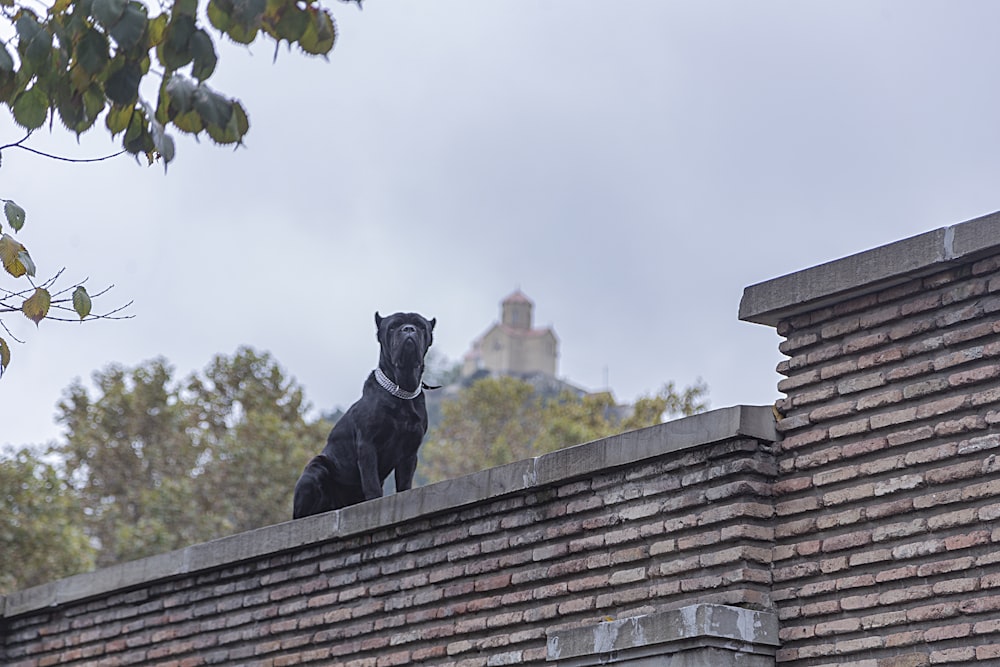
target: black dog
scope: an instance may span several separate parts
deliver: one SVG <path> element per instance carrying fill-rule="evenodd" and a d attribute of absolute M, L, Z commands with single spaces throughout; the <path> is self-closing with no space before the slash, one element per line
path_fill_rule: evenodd
<path fill-rule="evenodd" d="M 427 430 L 428 422 L 422 380 L 425 354 L 432 343 L 435 319 L 428 320 L 416 313 L 398 313 L 382 318 L 376 311 L 375 320 L 381 350 L 378 368 L 369 375 L 363 387 L 363 394 L 334 426 L 322 452 L 307 464 L 295 487 L 293 517 L 300 518 L 383 496 L 382 486 L 391 471 L 395 471 L 396 491 L 403 491 L 411 487 L 417 460 L 417 451 Z"/>

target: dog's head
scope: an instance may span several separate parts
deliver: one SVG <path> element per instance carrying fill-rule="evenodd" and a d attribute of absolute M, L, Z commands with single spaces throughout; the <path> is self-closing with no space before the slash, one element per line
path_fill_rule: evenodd
<path fill-rule="evenodd" d="M 423 372 L 425 356 L 433 341 L 433 330 L 437 319 L 427 319 L 416 313 L 396 313 L 382 318 L 376 311 L 375 318 L 377 337 L 381 347 L 380 358 L 380 367 L 393 380 L 409 390 L 415 389 Z"/>

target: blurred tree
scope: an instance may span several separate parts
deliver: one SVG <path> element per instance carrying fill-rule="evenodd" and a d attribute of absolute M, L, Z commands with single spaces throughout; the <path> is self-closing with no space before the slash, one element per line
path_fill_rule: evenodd
<path fill-rule="evenodd" d="M 231 358 L 217 356 L 202 375 L 192 375 L 184 384 L 172 380 L 173 370 L 160 358 L 130 370 L 115 365 L 93 375 L 98 394 L 93 399 L 79 382 L 72 384 L 60 405 L 60 420 L 67 428 L 66 442 L 53 451 L 64 459 L 68 478 L 88 511 L 86 526 L 99 545 L 98 566 L 133 559 L 290 518 L 293 487 L 303 465 L 324 440 L 329 425 L 307 423 L 302 389 L 268 356 L 243 347 Z"/>
<path fill-rule="evenodd" d="M 479 380 L 442 405 L 442 421 L 429 434 L 422 450 L 422 464 L 417 468 L 423 481 L 432 482 L 455 477 L 619 433 L 660 423 L 667 416 L 691 415 L 706 410 L 707 386 L 700 382 L 678 393 L 671 382 L 655 395 L 641 397 L 631 406 L 618 406 L 609 391 L 579 397 L 567 390 L 554 398 L 539 397 L 530 384 L 515 378 L 501 376 Z"/>
<path fill-rule="evenodd" d="M 9 449 L 0 454 L 0 555 L 0 595 L 40 584 L 55 578 L 91 569 L 95 561 L 95 551 L 82 527 L 84 523 L 84 512 L 79 500 L 63 480 L 57 469 L 26 448 L 15 452 Z"/>
<path fill-rule="evenodd" d="M 260 36 L 274 41 L 276 58 L 282 41 L 310 55 L 326 56 L 332 49 L 337 35 L 331 13 L 316 0 L 206 0 L 165 0 L 149 4 L 136 0 L 57 0 L 35 3 L 24 0 L 4 0 L 0 2 L 0 25 L 7 40 L 0 43 L 0 103 L 7 106 L 16 124 L 26 131 L 22 139 L 0 146 L 0 157 L 5 150 L 25 150 L 45 157 L 75 162 L 95 162 L 125 153 L 145 157 L 149 165 L 159 159 L 166 168 L 176 152 L 168 127 L 200 137 L 204 132 L 215 144 L 240 145 L 251 124 L 240 101 L 217 92 L 205 83 L 215 72 L 219 56 L 205 20 L 220 36 L 239 44 L 251 44 Z M 111 316 L 120 309 L 92 316 L 91 296 L 82 282 L 53 292 L 60 273 L 38 284 L 34 283 L 35 263 L 26 247 L 0 224 L 0 265 L 15 279 L 23 278 L 30 287 L 0 290 L 0 314 L 19 311 L 37 324 L 61 308 L 77 314 L 80 320 Z M 47 154 L 25 145 L 34 131 L 58 119 L 64 127 L 78 136 L 95 127 L 100 117 L 111 137 L 121 136 L 121 152 L 100 158 L 75 159 Z M 8 230 L 16 235 L 25 222 L 26 211 L 12 200 L 1 198 Z M 0 375 L 7 366 L 11 356 L 8 342 L 0 336 Z M 12 339 L 16 339 L 0 317 L 0 325 Z"/>
<path fill-rule="evenodd" d="M 432 347 L 428 352 L 425 358 L 425 366 L 424 381 L 428 384 L 434 386 L 447 386 L 459 381 L 461 377 L 462 366 L 460 362 L 454 362 L 450 360 L 444 355 Z"/>
<path fill-rule="evenodd" d="M 288 520 L 291 516 L 291 501 L 295 484 L 307 461 L 322 448 L 331 427 L 324 419 L 314 422 L 307 421 L 305 415 L 309 408 L 301 387 L 293 380 L 286 377 L 280 367 L 266 354 L 261 355 L 248 348 L 241 348 L 232 359 L 217 355 L 205 371 L 203 378 L 193 377 L 187 385 L 191 405 L 196 407 L 198 427 L 194 432 L 207 440 L 206 447 L 209 454 L 199 491 L 224 520 L 223 529 L 226 533 L 239 532 Z"/>

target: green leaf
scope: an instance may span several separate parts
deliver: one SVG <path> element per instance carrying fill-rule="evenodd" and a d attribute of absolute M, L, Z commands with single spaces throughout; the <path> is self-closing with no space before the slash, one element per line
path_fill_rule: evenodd
<path fill-rule="evenodd" d="M 204 129 L 204 124 L 196 111 L 192 110 L 176 115 L 172 120 L 173 124 L 180 130 L 193 134 L 197 134 Z"/>
<path fill-rule="evenodd" d="M 7 73 L 13 73 L 15 64 L 11 55 L 4 44 L 0 44 L 0 72 Z"/>
<path fill-rule="evenodd" d="M 73 94 L 68 88 L 62 87 L 58 92 L 59 95 L 56 106 L 61 120 L 67 129 L 74 130 L 79 125 L 83 123 L 85 119 L 82 96 Z"/>
<path fill-rule="evenodd" d="M 135 103 L 138 97 L 138 89 L 142 76 L 140 65 L 134 62 L 127 62 L 110 74 L 104 85 L 104 89 L 108 99 L 113 103 L 120 106 L 127 106 Z"/>
<path fill-rule="evenodd" d="M 229 121 L 225 127 L 211 126 L 206 126 L 206 130 L 211 138 L 219 144 L 241 143 L 243 137 L 248 130 L 249 124 L 245 113 L 240 104 L 237 102 L 233 104 L 232 114 Z"/>
<path fill-rule="evenodd" d="M 42 28 L 34 14 L 28 12 L 23 14 L 16 20 L 16 30 L 19 40 L 20 45 L 25 45 L 40 32 Z"/>
<path fill-rule="evenodd" d="M 172 12 L 174 16 L 180 16 L 184 15 L 194 17 L 197 12 L 198 0 L 175 0 L 173 4 Z"/>
<path fill-rule="evenodd" d="M 196 29 L 195 20 L 191 17 L 184 15 L 173 18 L 167 28 L 164 39 L 157 49 L 157 57 L 167 70 L 179 69 L 189 63 L 193 57 L 190 46 L 190 40 Z"/>
<path fill-rule="evenodd" d="M 103 25 L 108 28 L 112 26 L 121 18 L 125 11 L 128 0 L 94 0 L 92 7 L 92 15 Z"/>
<path fill-rule="evenodd" d="M 121 18 L 109 31 L 120 47 L 129 50 L 138 45 L 146 29 L 147 17 L 147 8 L 141 3 L 134 0 L 126 6 Z"/>
<path fill-rule="evenodd" d="M 149 21 L 148 28 L 149 41 L 151 46 L 159 46 L 165 38 L 167 27 L 170 19 L 166 13 L 162 13 Z"/>
<path fill-rule="evenodd" d="M 25 60 L 37 69 L 46 63 L 51 56 L 52 48 L 52 35 L 47 31 L 29 14 L 23 14 L 17 21 L 17 30 L 19 38 L 19 45 L 23 50 Z"/>
<path fill-rule="evenodd" d="M 231 10 L 231 4 L 225 9 L 224 5 L 216 0 L 210 0 L 207 7 L 207 15 L 212 26 L 224 33 L 228 31 L 232 23 Z"/>
<path fill-rule="evenodd" d="M 76 46 L 76 59 L 85 72 L 91 75 L 95 75 L 102 71 L 110 61 L 109 51 L 110 47 L 107 36 L 92 28 L 86 31 Z"/>
<path fill-rule="evenodd" d="M 332 19 L 326 10 L 320 10 L 310 7 L 308 11 L 312 14 L 312 18 L 298 42 L 301 48 L 307 53 L 315 55 L 325 55 L 332 49 L 336 38 L 336 30 Z"/>
<path fill-rule="evenodd" d="M 79 316 L 81 320 L 85 319 L 91 312 L 92 304 L 91 299 L 84 286 L 77 286 L 74 291 L 72 297 L 73 308 Z"/>
<path fill-rule="evenodd" d="M 296 5 L 292 4 L 285 9 L 275 26 L 274 33 L 277 39 L 284 39 L 291 43 L 300 40 L 310 23 L 310 17 L 309 13 L 298 8 Z"/>
<path fill-rule="evenodd" d="M 38 287 L 32 295 L 22 303 L 21 309 L 23 314 L 37 325 L 47 316 L 51 302 L 51 297 L 49 292 L 44 288 Z"/>
<path fill-rule="evenodd" d="M 259 29 L 257 26 L 248 28 L 241 23 L 235 21 L 231 23 L 226 32 L 230 39 L 237 43 L 247 45 L 252 44 L 256 39 Z"/>
<path fill-rule="evenodd" d="M 133 114 L 123 140 L 123 148 L 131 154 L 136 155 L 142 153 L 149 154 L 155 149 L 145 114 L 137 109 Z"/>
<path fill-rule="evenodd" d="M 109 110 L 106 119 L 106 126 L 113 136 L 123 132 L 128 126 L 135 108 L 131 106 L 112 106 Z"/>
<path fill-rule="evenodd" d="M 43 125 L 47 117 L 50 101 L 40 87 L 36 85 L 18 96 L 14 103 L 12 110 L 15 121 L 21 126 L 29 130 L 34 130 Z"/>
<path fill-rule="evenodd" d="M 105 96 L 103 90 L 96 84 L 92 84 L 83 94 L 83 102 L 84 106 L 86 127 L 76 129 L 80 132 L 92 126 L 96 121 L 105 106 Z"/>
<path fill-rule="evenodd" d="M 19 258 L 19 254 L 26 251 L 25 247 L 8 234 L 0 235 L 0 262 L 8 273 L 16 278 L 23 276 L 27 272 L 25 267 Z"/>
<path fill-rule="evenodd" d="M 199 30 L 191 36 L 189 44 L 193 58 L 192 75 L 200 81 L 203 81 L 211 76 L 215 69 L 217 62 L 217 56 L 215 52 L 213 43 L 209 35 L 203 30 Z"/>
<path fill-rule="evenodd" d="M 9 347 L 6 341 L 2 338 L 0 338 L 0 376 L 1 376 L 9 364 L 11 356 Z"/>
<path fill-rule="evenodd" d="M 266 9 L 266 0 L 233 0 L 232 4 L 233 8 L 231 13 L 233 21 L 241 24 L 248 29 L 253 28 L 255 33 L 257 27 L 259 27 L 261 18 Z"/>
<path fill-rule="evenodd" d="M 9 223 L 15 232 L 20 230 L 22 228 L 25 221 L 26 214 L 24 209 L 11 200 L 7 200 L 4 206 L 4 213 Z"/>
<path fill-rule="evenodd" d="M 206 127 L 216 126 L 221 129 L 227 126 L 232 115 L 233 103 L 206 86 L 199 84 L 192 96 L 192 106 L 198 113 Z"/>

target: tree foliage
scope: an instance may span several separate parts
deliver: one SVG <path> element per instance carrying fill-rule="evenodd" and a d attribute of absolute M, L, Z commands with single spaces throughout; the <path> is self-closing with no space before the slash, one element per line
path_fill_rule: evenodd
<path fill-rule="evenodd" d="M 0 41 L 0 104 L 7 106 L 15 122 L 27 132 L 23 139 L 0 147 L 0 151 L 19 148 L 46 155 L 24 145 L 32 132 L 56 120 L 77 136 L 101 124 L 114 137 L 118 137 L 124 153 L 145 157 L 149 164 L 160 159 L 165 169 L 175 156 L 175 142 L 168 129 L 209 138 L 219 145 L 240 145 L 251 124 L 241 102 L 208 86 L 219 59 L 213 32 L 238 44 L 252 44 L 259 36 L 274 40 L 276 58 L 280 44 L 295 45 L 305 54 L 326 56 L 333 47 L 337 32 L 331 13 L 315 0 L 209 0 L 201 7 L 198 0 L 163 0 L 152 8 L 138 0 L 59 0 L 37 6 L 24 0 L 0 0 L 0 15 L 9 25 L 9 41 Z M 10 199 L 1 199 L 9 231 L 0 226 L 0 262 L 7 274 L 30 285 L 19 289 L 0 288 L 0 313 L 19 312 L 36 324 L 63 309 L 74 313 L 82 320 L 113 316 L 122 309 L 92 316 L 92 297 L 80 281 L 58 292 L 52 290 L 60 274 L 36 285 L 36 266 L 26 246 L 14 236 L 25 222 L 25 210 Z M 9 342 L 0 336 L 0 376 L 11 359 Z M 16 340 L 2 318 L 0 325 L 12 340 Z"/>
<path fill-rule="evenodd" d="M 72 384 L 60 405 L 60 421 L 67 427 L 66 441 L 54 450 L 64 460 L 68 481 L 87 511 L 86 531 L 100 545 L 97 561 L 100 566 L 141 557 L 285 520 L 291 515 L 291 495 L 303 465 L 324 440 L 329 424 L 308 422 L 302 389 L 268 356 L 243 347 L 232 358 L 217 356 L 203 373 L 175 382 L 172 368 L 161 358 L 130 369 L 114 365 L 94 375 L 95 397 L 79 382 Z"/>
<path fill-rule="evenodd" d="M 417 468 L 422 481 L 431 482 L 452 478 L 615 434 L 660 423 L 667 416 L 691 415 L 706 410 L 707 387 L 700 382 L 681 391 L 676 390 L 673 383 L 668 383 L 656 395 L 640 397 L 632 406 L 618 406 L 609 391 L 579 397 L 567 391 L 554 398 L 537 395 L 531 384 L 512 377 L 483 378 L 462 390 L 454 400 L 443 403 L 441 422 L 430 432 L 422 449 L 422 464 Z"/>
<path fill-rule="evenodd" d="M 90 569 L 95 563 L 95 552 L 83 528 L 85 512 L 67 488 L 60 470 L 31 451 L 24 449 L 17 451 L 8 450 L 0 453 L 0 554 L 0 594 L 40 584 L 55 578 Z"/>

